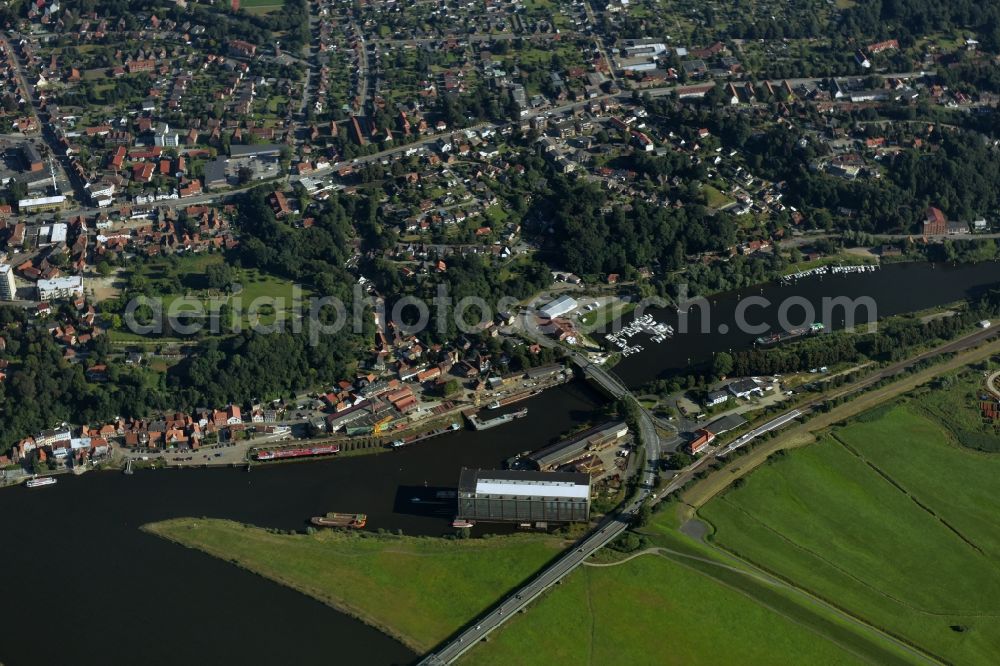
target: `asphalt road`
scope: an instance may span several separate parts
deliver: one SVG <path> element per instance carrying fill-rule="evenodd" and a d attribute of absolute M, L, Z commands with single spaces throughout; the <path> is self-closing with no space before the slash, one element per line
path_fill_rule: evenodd
<path fill-rule="evenodd" d="M 1000 370 L 990 375 L 987 381 L 987 388 L 996 398 L 1000 399 L 1000 389 L 997 388 L 997 379 L 1000 378 Z"/>

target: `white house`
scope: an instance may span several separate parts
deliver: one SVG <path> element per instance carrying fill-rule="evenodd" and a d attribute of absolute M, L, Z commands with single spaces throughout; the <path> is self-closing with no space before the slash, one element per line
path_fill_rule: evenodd
<path fill-rule="evenodd" d="M 727 402 L 730 396 L 725 390 L 720 390 L 716 391 L 710 391 L 707 395 L 705 405 L 711 407 Z"/>

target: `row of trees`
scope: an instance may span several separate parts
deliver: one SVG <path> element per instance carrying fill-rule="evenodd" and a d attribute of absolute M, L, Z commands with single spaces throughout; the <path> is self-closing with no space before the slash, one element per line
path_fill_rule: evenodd
<path fill-rule="evenodd" d="M 891 319 L 881 324 L 877 333 L 862 335 L 846 335 L 838 334 L 819 336 L 795 344 L 768 350 L 755 349 L 737 352 L 733 356 L 732 372 L 739 376 L 761 375 L 792 372 L 864 359 L 887 362 L 901 360 L 916 346 L 937 340 L 951 340 L 981 319 L 997 316 L 1000 311 L 1000 291 L 993 291 L 966 309 L 950 317 L 943 317 L 924 322 L 917 319 Z"/>

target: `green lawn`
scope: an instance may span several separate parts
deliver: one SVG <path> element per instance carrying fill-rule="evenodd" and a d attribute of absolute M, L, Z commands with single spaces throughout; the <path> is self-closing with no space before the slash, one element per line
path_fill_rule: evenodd
<path fill-rule="evenodd" d="M 702 189 L 705 199 L 706 206 L 718 209 L 735 202 L 735 200 L 729 197 L 712 185 L 705 185 Z"/>
<path fill-rule="evenodd" d="M 208 553 L 300 591 L 362 619 L 391 634 L 415 650 L 425 652 L 483 612 L 504 593 L 518 585 L 560 552 L 564 540 L 544 535 L 517 535 L 487 539 L 462 540 L 347 534 L 325 531 L 310 535 L 283 535 L 229 521 L 204 519 L 176 519 L 144 526 L 147 531 Z"/>
<path fill-rule="evenodd" d="M 148 261 L 141 269 L 141 274 L 149 283 L 154 293 L 162 294 L 163 314 L 168 315 L 173 307 L 178 314 L 190 313 L 200 307 L 207 313 L 214 312 L 213 308 L 224 302 L 235 310 L 238 304 L 243 313 L 242 322 L 245 327 L 251 322 L 249 309 L 255 308 L 261 324 L 272 324 L 279 313 L 290 312 L 294 304 L 294 290 L 292 281 L 260 272 L 256 269 L 234 269 L 234 284 L 240 284 L 243 290 L 237 295 L 210 289 L 205 278 L 205 272 L 208 266 L 225 262 L 223 255 L 211 253 Z M 302 298 L 308 297 L 308 292 L 302 290 Z M 275 299 L 273 304 L 267 299 Z"/>
<path fill-rule="evenodd" d="M 462 663 L 481 665 L 504 664 L 707 664 L 808 664 L 907 663 L 890 647 L 837 619 L 807 600 L 797 600 L 780 589 L 715 563 L 676 533 L 667 537 L 668 528 L 662 528 L 663 534 L 653 542 L 670 547 L 675 553 L 643 555 L 612 567 L 584 567 L 571 574 L 561 585 L 532 606 L 526 615 L 513 620 L 465 658 Z M 686 550 L 696 557 L 682 556 Z"/>
<path fill-rule="evenodd" d="M 699 514 L 715 527 L 714 542 L 944 660 L 964 664 L 992 664 L 1000 650 L 1000 574 L 995 559 L 1000 552 L 1000 498 L 1000 459 L 959 447 L 941 425 L 928 418 L 917 405 L 896 404 L 834 431 L 815 445 L 791 451 L 781 459 L 756 470 L 742 487 L 731 490 L 703 507 Z"/>
<path fill-rule="evenodd" d="M 622 318 L 635 309 L 636 305 L 635 303 L 616 302 L 611 304 L 603 306 L 581 316 L 580 320 L 582 324 L 592 330 L 598 331 L 602 330 L 617 318 Z"/>
<path fill-rule="evenodd" d="M 261 7 L 276 8 L 283 6 L 283 0 L 240 0 L 240 8 L 257 8 Z"/>

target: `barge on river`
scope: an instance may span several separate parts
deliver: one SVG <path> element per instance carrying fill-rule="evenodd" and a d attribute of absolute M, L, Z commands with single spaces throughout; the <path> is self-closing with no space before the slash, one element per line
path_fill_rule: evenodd
<path fill-rule="evenodd" d="M 257 451 L 254 456 L 257 461 L 266 461 L 318 456 L 333 454 L 340 452 L 340 444 L 331 444 L 318 446 L 302 448 L 264 450 Z"/>
<path fill-rule="evenodd" d="M 324 516 L 311 517 L 311 523 L 316 526 L 334 528 L 344 528 L 359 529 L 365 527 L 367 520 L 366 514 L 357 513 L 357 514 L 329 512 Z"/>
<path fill-rule="evenodd" d="M 492 428 L 526 416 L 528 411 L 526 407 L 520 410 L 490 419 L 481 420 L 474 414 L 466 415 L 474 430 L 480 431 Z"/>
<path fill-rule="evenodd" d="M 814 323 L 807 327 L 799 328 L 788 331 L 783 331 L 756 338 L 756 343 L 760 345 L 767 346 L 776 344 L 801 337 L 820 333 L 825 329 L 824 324 L 820 323 Z"/>
<path fill-rule="evenodd" d="M 43 477 L 38 477 L 30 479 L 25 483 L 26 487 L 32 488 L 50 485 L 57 483 L 57 479 L 52 476 L 47 476 Z"/>

